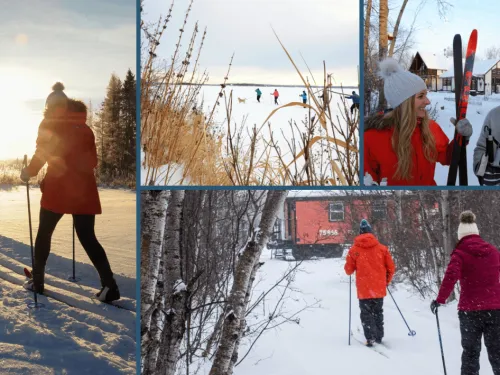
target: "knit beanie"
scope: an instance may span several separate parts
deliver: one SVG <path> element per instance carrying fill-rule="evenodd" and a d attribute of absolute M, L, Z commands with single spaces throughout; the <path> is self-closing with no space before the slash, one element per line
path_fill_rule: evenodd
<path fill-rule="evenodd" d="M 403 69 L 395 59 L 391 58 L 387 58 L 379 63 L 380 70 L 379 75 L 384 81 L 384 95 L 389 105 L 393 108 L 395 108 L 405 101 L 423 90 L 427 90 L 427 87 L 422 78 L 410 72 Z"/>
<path fill-rule="evenodd" d="M 475 221 L 476 217 L 471 211 L 463 211 L 460 216 L 460 223 L 458 229 L 458 239 L 460 240 L 465 236 L 474 234 L 479 235 L 479 231 Z"/>
<path fill-rule="evenodd" d="M 66 104 L 67 98 L 66 94 L 63 91 L 65 88 L 63 84 L 59 82 L 56 82 L 52 87 L 53 93 L 49 94 L 46 100 L 46 107 L 50 107 L 57 104 L 61 103 L 62 104 Z"/>
<path fill-rule="evenodd" d="M 372 233 L 372 229 L 370 225 L 366 219 L 362 219 L 360 225 L 360 234 L 368 233 Z"/>

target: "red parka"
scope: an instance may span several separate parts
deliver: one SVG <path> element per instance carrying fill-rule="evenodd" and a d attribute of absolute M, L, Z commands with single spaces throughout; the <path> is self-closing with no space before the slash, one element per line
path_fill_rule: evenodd
<path fill-rule="evenodd" d="M 483 310 L 495 310 L 500 309 L 500 253 L 497 248 L 486 242 L 478 235 L 468 235 L 461 239 L 452 253 L 450 262 L 448 266 L 436 301 L 441 304 L 444 304 L 451 293 L 457 281 L 460 281 L 461 292 L 458 306 L 458 310 L 466 311 Z"/>
<path fill-rule="evenodd" d="M 394 127 L 389 125 L 382 115 L 376 115 L 371 118 L 366 120 L 364 135 L 364 172 L 370 174 L 375 182 L 380 183 L 383 178 L 387 178 L 387 184 L 391 186 L 401 185 L 414 186 L 436 186 L 434 178 L 435 168 L 435 162 L 431 162 L 425 158 L 421 137 L 421 127 L 417 126 L 411 138 L 412 151 L 412 163 L 411 178 L 408 180 L 396 179 L 394 175 L 397 169 L 398 157 L 392 146 L 392 138 L 394 131 Z M 437 158 L 437 162 L 446 165 L 450 164 L 453 145 L 437 123 L 431 120 L 429 126 L 436 142 Z"/>
<path fill-rule="evenodd" d="M 375 236 L 370 233 L 365 233 L 360 235 L 355 238 L 353 247 L 349 251 L 344 268 L 347 275 L 350 275 L 356 272 L 356 283 L 358 299 L 365 299 L 382 298 L 386 296 L 386 288 L 392 279 L 395 272 L 395 265 L 387 247 L 379 243 Z"/>
<path fill-rule="evenodd" d="M 94 171 L 97 164 L 97 155 L 94 135 L 92 131 L 86 124 L 85 113 L 74 113 L 62 119 L 44 119 L 39 126 L 36 151 L 27 169 L 29 176 L 36 176 L 46 162 L 48 165 L 46 175 L 41 184 L 42 195 L 41 202 L 41 207 L 53 212 L 63 214 L 84 214 L 93 215 L 102 213 Z"/>

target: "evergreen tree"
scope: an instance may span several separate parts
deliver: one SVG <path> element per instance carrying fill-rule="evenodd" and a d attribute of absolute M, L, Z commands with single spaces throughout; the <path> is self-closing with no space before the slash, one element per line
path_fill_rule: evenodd
<path fill-rule="evenodd" d="M 122 162 L 119 170 L 135 175 L 136 165 L 136 94 L 136 82 L 135 77 L 129 69 L 122 87 L 121 94 L 121 126 L 123 130 L 121 146 L 122 146 Z"/>

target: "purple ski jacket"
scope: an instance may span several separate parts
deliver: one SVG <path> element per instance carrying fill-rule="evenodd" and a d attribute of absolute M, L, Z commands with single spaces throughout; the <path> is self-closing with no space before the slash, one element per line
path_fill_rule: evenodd
<path fill-rule="evenodd" d="M 463 237 L 457 244 L 451 255 L 451 260 L 448 266 L 436 301 L 441 304 L 444 304 L 451 293 L 456 282 L 459 281 L 461 289 L 458 310 L 464 311 L 487 310 L 493 310 L 500 309 L 500 251 L 492 245 L 483 240 L 479 235 L 474 234 Z"/>

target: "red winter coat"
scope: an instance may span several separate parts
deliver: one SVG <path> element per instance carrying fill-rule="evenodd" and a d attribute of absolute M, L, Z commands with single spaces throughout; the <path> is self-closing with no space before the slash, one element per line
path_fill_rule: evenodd
<path fill-rule="evenodd" d="M 370 233 L 366 233 L 360 235 L 355 238 L 353 247 L 350 249 L 346 259 L 346 263 L 344 268 L 347 275 L 350 275 L 356 272 L 356 283 L 358 299 L 363 299 L 382 298 L 386 296 L 386 288 L 392 279 L 395 271 L 395 266 L 391 256 L 386 246 L 380 244 L 374 235 Z"/>
<path fill-rule="evenodd" d="M 63 120 L 44 119 L 39 126 L 36 151 L 27 169 L 29 176 L 36 176 L 45 163 L 48 163 L 47 173 L 41 184 L 42 195 L 41 202 L 41 207 L 53 212 L 63 214 L 86 214 L 90 215 L 101 214 L 101 208 L 94 171 L 97 164 L 97 157 L 95 139 L 92 131 L 85 123 L 85 114 L 74 114 Z"/>
<path fill-rule="evenodd" d="M 273 95 L 275 98 L 279 97 L 279 93 L 276 89 L 273 94 Z"/>
<path fill-rule="evenodd" d="M 368 172 L 372 177 L 374 181 L 380 184 L 382 178 L 387 178 L 388 185 L 393 186 L 397 185 L 420 186 L 435 186 L 436 183 L 434 179 L 435 163 L 428 161 L 425 157 L 421 137 L 421 128 L 417 126 L 412 136 L 411 141 L 413 150 L 411 178 L 407 180 L 395 179 L 394 177 L 397 167 L 398 157 L 392 146 L 392 137 L 394 130 L 394 126 L 388 126 L 386 121 L 383 120 L 383 116 L 375 115 L 371 119 L 367 119 L 364 134 L 364 173 Z M 449 165 L 451 161 L 453 142 L 450 143 L 448 138 L 437 123 L 431 120 L 430 123 L 430 129 L 434 137 L 438 154 L 437 161 L 444 165 Z"/>
<path fill-rule="evenodd" d="M 500 253 L 497 248 L 486 242 L 478 235 L 469 235 L 462 238 L 458 243 L 451 256 L 451 260 L 448 266 L 436 301 L 441 304 L 444 304 L 451 293 L 456 282 L 460 280 L 461 291 L 458 309 L 463 311 L 484 310 L 491 310 L 500 309 Z"/>

